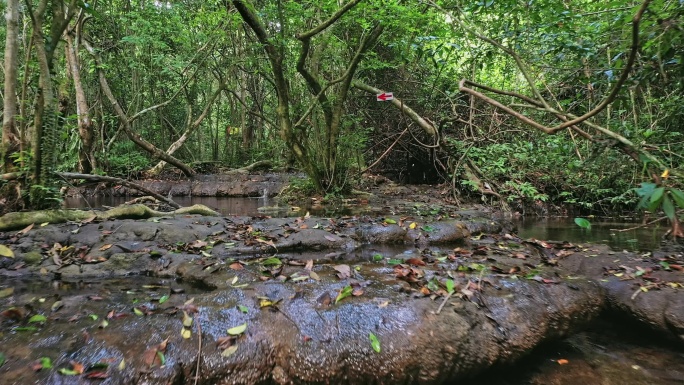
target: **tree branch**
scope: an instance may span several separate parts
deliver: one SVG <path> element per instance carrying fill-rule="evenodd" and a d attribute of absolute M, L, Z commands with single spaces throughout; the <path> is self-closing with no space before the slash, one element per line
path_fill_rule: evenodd
<path fill-rule="evenodd" d="M 346 12 L 350 10 L 363 0 L 352 0 L 347 3 L 341 8 L 327 19 L 317 26 L 310 30 L 300 34 L 296 35 L 296 38 L 300 40 L 309 39 L 314 36 L 323 31 L 343 16 Z"/>
<path fill-rule="evenodd" d="M 419 126 L 429 135 L 433 137 L 438 137 L 437 129 L 431 124 L 399 99 L 395 97 L 391 102 L 395 106 L 400 109 L 400 111 L 408 116 L 415 123 Z M 379 89 L 363 83 L 357 80 L 352 83 L 353 87 L 375 95 L 385 92 Z"/>

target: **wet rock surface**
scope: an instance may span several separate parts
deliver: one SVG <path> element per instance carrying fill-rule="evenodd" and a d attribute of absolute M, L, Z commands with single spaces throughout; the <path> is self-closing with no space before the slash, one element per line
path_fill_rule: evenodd
<path fill-rule="evenodd" d="M 351 384 L 447 383 L 518 361 L 539 344 L 575 334 L 604 313 L 645 324 L 683 346 L 682 255 L 676 252 L 641 254 L 616 252 L 604 247 L 516 239 L 506 224 L 473 211 L 452 211 L 428 216 L 377 216 L 264 218 L 184 216 L 37 226 L 29 230 L 0 233 L 0 243 L 11 248 L 14 258 L 0 257 L 0 349 L 6 362 L 0 368 L 1 384 L 76 384 L 94 381 L 113 384 L 194 384 L 199 384 L 318 383 Z M 41 361 L 42 356 L 51 358 L 50 368 Z"/>

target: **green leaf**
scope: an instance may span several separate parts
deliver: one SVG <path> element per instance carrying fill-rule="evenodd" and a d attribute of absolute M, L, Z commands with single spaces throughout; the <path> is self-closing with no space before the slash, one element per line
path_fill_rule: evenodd
<path fill-rule="evenodd" d="M 7 287 L 9 288 L 0 289 L 0 298 L 4 298 L 13 295 L 14 291 L 14 288 L 12 287 Z"/>
<path fill-rule="evenodd" d="M 25 327 L 17 327 L 12 330 L 22 332 L 24 331 L 29 332 L 34 332 L 38 330 L 38 328 L 31 326 L 27 326 Z"/>
<path fill-rule="evenodd" d="M 655 212 L 658 209 L 662 202 L 662 195 L 659 199 L 655 201 L 651 201 L 648 205 L 647 210 L 651 212 Z"/>
<path fill-rule="evenodd" d="M 453 293 L 454 291 L 454 280 L 452 279 L 447 279 L 446 282 L 446 288 L 448 293 Z"/>
<path fill-rule="evenodd" d="M 640 188 L 633 190 L 641 197 L 650 197 L 653 193 L 657 185 L 654 183 L 646 182 L 642 182 Z"/>
<path fill-rule="evenodd" d="M 247 307 L 243 305 L 237 305 L 238 309 L 243 313 L 248 313 L 248 307 Z"/>
<path fill-rule="evenodd" d="M 42 368 L 45 369 L 50 369 L 53 367 L 52 364 L 51 359 L 48 357 L 41 357 L 39 360 Z"/>
<path fill-rule="evenodd" d="M 353 291 L 352 287 L 349 285 L 347 285 L 340 291 L 335 300 L 335 304 L 336 304 L 343 299 L 347 297 L 351 296 L 351 295 Z"/>
<path fill-rule="evenodd" d="M 144 314 L 139 308 L 135 307 L 134 306 L 133 310 L 135 314 L 139 316 L 143 316 Z"/>
<path fill-rule="evenodd" d="M 47 321 L 47 317 L 41 314 L 36 314 L 31 317 L 28 322 L 31 323 L 42 323 L 46 321 Z"/>
<path fill-rule="evenodd" d="M 224 350 L 221 354 L 224 357 L 228 357 L 235 353 L 237 351 L 238 347 L 238 345 L 236 344 L 234 345 L 233 345 Z"/>
<path fill-rule="evenodd" d="M 160 351 L 157 351 L 157 355 L 159 358 L 162 367 L 163 365 L 164 367 L 166 360 L 164 353 Z"/>
<path fill-rule="evenodd" d="M 684 194 L 681 190 L 672 188 L 670 191 L 672 197 L 676 203 L 680 208 L 684 208 Z"/>
<path fill-rule="evenodd" d="M 659 187 L 654 190 L 653 193 L 650 198 L 650 202 L 653 203 L 657 202 L 658 201 L 662 198 L 665 191 L 665 188 L 663 187 Z"/>
<path fill-rule="evenodd" d="M 6 360 L 5 357 L 4 353 L 0 352 L 0 366 L 1 368 L 4 364 Z"/>
<path fill-rule="evenodd" d="M 436 229 L 434 227 L 427 225 L 423 226 L 422 225 L 421 229 L 426 232 L 431 233 L 429 232 L 434 232 Z"/>
<path fill-rule="evenodd" d="M 673 203 L 669 196 L 666 195 L 663 197 L 662 208 L 666 216 L 672 221 L 675 217 L 675 208 Z"/>
<path fill-rule="evenodd" d="M 387 263 L 391 265 L 397 265 L 402 263 L 403 261 L 401 259 L 397 259 L 393 258 L 391 259 L 389 259 Z"/>
<path fill-rule="evenodd" d="M 377 253 L 373 255 L 373 260 L 375 261 L 379 261 L 383 259 L 383 255 L 378 253 Z"/>
<path fill-rule="evenodd" d="M 387 224 L 395 224 L 397 223 L 396 220 L 389 218 L 385 218 L 384 222 Z"/>
<path fill-rule="evenodd" d="M 373 333 L 369 333 L 369 338 L 371 342 L 371 346 L 375 352 L 380 353 L 381 350 L 380 343 L 377 337 Z"/>
<path fill-rule="evenodd" d="M 271 257 L 263 261 L 262 264 L 266 266 L 269 265 L 281 265 L 282 263 L 283 262 L 279 259 L 275 257 Z"/>
<path fill-rule="evenodd" d="M 72 369 L 62 368 L 58 370 L 58 372 L 63 375 L 71 376 L 75 376 L 79 374 L 78 372 Z"/>
<path fill-rule="evenodd" d="M 247 327 L 247 323 L 245 323 L 238 326 L 228 329 L 227 332 L 230 335 L 239 335 L 245 332 Z"/>
<path fill-rule="evenodd" d="M 574 220 L 575 224 L 582 228 L 591 230 L 591 224 L 587 219 L 583 218 L 575 218 Z"/>
<path fill-rule="evenodd" d="M 163 295 L 163 296 L 159 298 L 159 304 L 163 304 L 165 302 L 169 299 L 169 295 Z"/>
<path fill-rule="evenodd" d="M 96 320 L 98 319 L 98 315 L 94 314 L 90 314 L 89 316 L 92 320 Z"/>
<path fill-rule="evenodd" d="M 11 258 L 14 258 L 14 254 L 12 250 L 8 247 L 4 245 L 0 245 L 0 256 Z"/>

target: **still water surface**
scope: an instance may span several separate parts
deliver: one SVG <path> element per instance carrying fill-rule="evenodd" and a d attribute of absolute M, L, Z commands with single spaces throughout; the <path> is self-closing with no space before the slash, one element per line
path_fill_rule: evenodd
<path fill-rule="evenodd" d="M 592 225 L 590 230 L 581 228 L 574 223 L 574 218 L 524 218 L 516 222 L 518 229 L 518 235 L 523 238 L 534 238 L 542 240 L 563 241 L 574 243 L 581 243 L 588 242 L 605 244 L 616 250 L 643 251 L 655 249 L 659 247 L 663 236 L 670 226 L 664 221 L 641 228 L 641 222 L 633 219 L 615 219 L 601 218 L 589 219 Z"/>

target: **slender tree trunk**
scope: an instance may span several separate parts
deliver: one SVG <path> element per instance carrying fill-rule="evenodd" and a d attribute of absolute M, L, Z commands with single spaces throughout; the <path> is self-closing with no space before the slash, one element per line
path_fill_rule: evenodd
<path fill-rule="evenodd" d="M 39 4 L 35 12 L 31 12 L 33 36 L 34 43 L 39 70 L 39 88 L 36 95 L 34 110 L 34 119 L 33 126 L 28 135 L 31 145 L 33 160 L 33 179 L 35 184 L 40 184 L 42 164 L 43 161 L 42 156 L 43 124 L 46 106 L 53 106 L 54 95 L 53 94 L 50 70 L 42 32 L 44 15 L 47 5 L 47 0 L 42 0 Z"/>
<path fill-rule="evenodd" d="M 79 136 L 81 140 L 81 147 L 79 153 L 79 159 L 78 166 L 79 172 L 86 174 L 91 173 L 95 166 L 95 159 L 93 155 L 93 134 L 94 128 L 93 123 L 89 115 L 89 109 L 87 100 L 81 79 L 78 52 L 75 46 L 74 37 L 67 33 L 66 36 L 67 45 L 65 50 L 67 62 L 72 75 L 75 91 Z"/>
<path fill-rule="evenodd" d="M 40 184 L 52 166 L 52 154 L 55 144 L 53 139 L 57 121 L 56 116 L 57 112 L 51 72 L 55 52 L 60 38 L 77 9 L 75 0 L 70 0 L 64 12 L 64 1 L 52 1 L 51 6 L 50 24 L 47 37 L 43 32 L 48 0 L 41 0 L 34 10 L 30 1 L 26 0 L 25 3 L 32 21 L 33 39 L 39 66 L 39 88 L 36 96 L 33 131 L 30 139 L 34 158 L 33 183 Z"/>
<path fill-rule="evenodd" d="M 17 91 L 18 53 L 19 7 L 18 0 L 7 0 L 7 6 L 5 15 L 6 23 L 6 38 L 4 62 L 4 77 L 5 81 L 4 88 L 3 122 L 2 133 L 2 140 L 0 146 L 0 161 L 4 172 L 10 172 L 14 169 L 12 160 L 10 155 L 18 150 L 19 146 L 19 141 L 15 118 L 17 113 Z"/>

